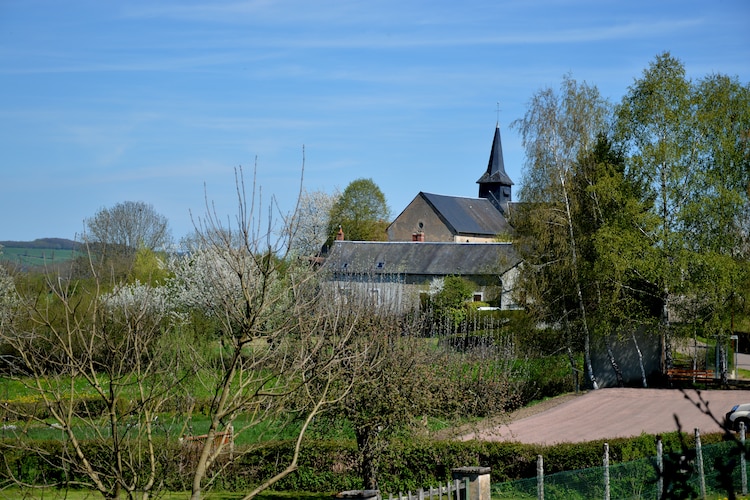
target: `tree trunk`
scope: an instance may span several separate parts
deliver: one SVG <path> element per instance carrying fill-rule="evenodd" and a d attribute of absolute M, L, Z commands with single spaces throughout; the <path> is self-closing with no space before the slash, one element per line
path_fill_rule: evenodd
<path fill-rule="evenodd" d="M 584 340 L 584 355 L 587 371 L 588 376 L 594 390 L 599 388 L 596 378 L 594 374 L 593 367 L 591 359 L 590 344 L 590 338 L 588 332 L 586 332 Z"/>
<path fill-rule="evenodd" d="M 594 374 L 591 360 L 590 349 L 590 335 L 586 311 L 578 270 L 577 247 L 570 204 L 569 196 L 565 179 L 565 172 L 560 168 L 559 175 L 565 203 L 566 216 L 570 241 L 573 280 L 575 284 L 578 306 L 581 316 L 581 320 L 584 331 L 585 341 L 585 354 L 588 370 L 593 389 L 598 389 L 599 387 Z"/>
<path fill-rule="evenodd" d="M 642 352 L 639 347 L 635 333 L 634 329 L 631 333 L 635 348 L 638 356 L 639 364 L 640 369 L 642 377 L 642 385 L 645 389 L 647 386 L 647 378 L 643 361 L 643 357 Z"/>
<path fill-rule="evenodd" d="M 605 345 L 609 361 L 615 373 L 618 387 L 624 387 L 624 380 L 621 369 L 615 358 L 614 354 L 612 350 L 610 341 L 609 340 L 609 336 L 605 333 L 604 338 Z"/>
<path fill-rule="evenodd" d="M 376 451 L 377 431 L 369 426 L 356 431 L 356 438 L 361 460 L 360 471 L 364 489 L 377 489 L 376 466 Z"/>

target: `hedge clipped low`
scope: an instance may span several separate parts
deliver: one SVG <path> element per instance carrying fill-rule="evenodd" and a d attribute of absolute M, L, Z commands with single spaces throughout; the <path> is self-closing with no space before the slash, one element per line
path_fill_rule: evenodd
<path fill-rule="evenodd" d="M 394 441 L 384 450 L 378 465 L 379 488 L 385 492 L 409 491 L 443 482 L 451 478 L 451 468 L 482 465 L 492 467 L 492 482 L 501 482 L 535 476 L 537 455 L 544 456 L 546 474 L 601 466 L 604 441 L 546 446 L 508 442 L 460 441 L 433 441 L 426 438 Z M 350 441 L 309 440 L 304 443 L 298 470 L 274 485 L 273 489 L 287 491 L 330 492 L 359 489 L 363 486 L 359 476 L 356 445 Z M 89 484 L 85 477 L 72 466 L 62 470 L 60 457 L 64 446 L 60 441 L 44 441 L 37 451 L 19 448 L 16 440 L 2 440 L 0 444 L 3 463 L 0 469 L 0 482 L 7 484 L 15 478 L 28 483 L 64 488 L 71 484 Z M 227 491 L 245 491 L 281 470 L 291 460 L 294 442 L 284 441 L 255 446 L 236 447 L 235 462 L 218 463 L 214 472 L 225 468 L 215 477 L 211 489 Z M 194 459 L 188 449 L 173 441 L 164 441 L 158 447 L 159 488 L 168 491 L 184 491 L 189 489 L 191 480 L 190 473 Z M 608 440 L 612 464 L 656 456 L 655 436 L 643 435 L 633 439 L 621 438 Z M 686 434 L 680 435 L 676 432 L 662 435 L 665 451 L 679 451 L 683 445 L 693 447 L 693 436 Z M 100 468 L 106 469 L 105 464 L 111 459 L 105 447 L 92 442 L 86 445 Z M 701 437 L 705 445 L 723 440 L 722 434 L 709 434 Z"/>

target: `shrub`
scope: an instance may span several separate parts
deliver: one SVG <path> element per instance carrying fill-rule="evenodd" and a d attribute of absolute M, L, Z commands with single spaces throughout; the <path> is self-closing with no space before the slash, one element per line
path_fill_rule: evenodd
<path fill-rule="evenodd" d="M 487 466 L 491 468 L 493 483 L 535 477 L 537 456 L 541 454 L 544 458 L 546 474 L 601 466 L 604 440 L 546 446 L 508 442 L 460 441 L 436 441 L 423 437 L 395 439 L 384 449 L 378 465 L 378 483 L 383 493 L 396 493 L 444 483 L 451 478 L 451 469 L 464 466 Z M 272 489 L 282 491 L 334 492 L 362 488 L 357 449 L 353 440 L 306 440 L 303 447 L 298 470 L 275 484 Z M 0 440 L 0 450 L 3 462 L 0 468 L 0 483 L 10 482 L 13 476 L 26 483 L 64 488 L 71 484 L 88 485 L 90 481 L 73 467 L 62 468 L 63 442 L 50 440 L 40 443 L 36 450 L 19 448 L 15 440 Z M 230 463 L 227 456 L 214 465 L 213 472 L 219 472 L 211 489 L 222 491 L 246 491 L 281 470 L 292 459 L 293 441 L 281 441 L 257 445 L 236 447 L 237 460 Z M 194 459 L 189 448 L 173 440 L 157 442 L 160 488 L 169 491 L 188 491 Z M 608 440 L 612 463 L 636 460 L 656 456 L 655 436 L 643 435 L 635 438 L 621 438 Z M 693 435 L 674 432 L 662 435 L 665 453 L 682 450 L 683 446 L 694 447 Z M 106 448 L 98 442 L 85 443 L 95 467 L 104 470 L 104 463 L 110 458 Z M 723 434 L 708 434 L 701 437 L 703 444 L 722 442 Z"/>

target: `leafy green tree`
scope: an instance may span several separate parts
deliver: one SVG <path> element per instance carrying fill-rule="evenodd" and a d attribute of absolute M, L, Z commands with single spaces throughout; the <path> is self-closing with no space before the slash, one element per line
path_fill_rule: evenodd
<path fill-rule="evenodd" d="M 132 279 L 144 283 L 151 285 L 164 284 L 168 275 L 165 259 L 155 251 L 145 247 L 141 247 L 136 252 L 133 265 L 132 273 Z"/>
<path fill-rule="evenodd" d="M 639 181 L 644 187 L 644 199 L 653 200 L 653 211 L 659 218 L 659 228 L 650 235 L 658 252 L 654 261 L 642 269 L 644 277 L 660 290 L 661 310 L 661 323 L 667 346 L 667 367 L 671 366 L 670 318 L 669 314 L 674 295 L 680 293 L 685 257 L 681 214 L 690 193 L 688 183 L 697 165 L 694 153 L 696 144 L 690 81 L 686 78 L 683 63 L 666 52 L 659 55 L 630 87 L 617 110 L 616 130 L 618 139 L 627 147 L 628 161 L 628 176 Z"/>
<path fill-rule="evenodd" d="M 580 236 L 577 232 L 574 212 L 576 192 L 571 185 L 579 159 L 593 150 L 598 132 L 606 130 L 610 106 L 600 95 L 597 88 L 584 83 L 580 84 L 568 76 L 564 76 L 559 94 L 549 87 L 535 93 L 523 118 L 513 122 L 512 126 L 520 131 L 526 152 L 526 169 L 520 195 L 521 207 L 514 218 L 517 231 L 517 247 L 526 262 L 521 271 L 521 287 L 526 295 L 522 301 L 535 310 L 541 321 L 563 326 L 570 334 L 571 341 L 580 332 L 584 347 L 584 355 L 588 377 L 594 389 L 598 386 L 591 362 L 590 349 L 590 329 L 584 290 L 585 286 L 580 254 Z"/>
<path fill-rule="evenodd" d="M 468 280 L 460 276 L 446 276 L 442 281 L 440 289 L 435 292 L 431 298 L 431 304 L 433 308 L 433 312 L 437 321 L 447 320 L 453 328 L 460 324 L 467 316 L 467 303 L 472 297 L 472 293 L 476 288 L 474 284 Z"/>
<path fill-rule="evenodd" d="M 361 178 L 351 182 L 332 206 L 330 213 L 328 229 L 329 244 L 335 237 L 340 227 L 343 231 L 346 239 L 354 241 L 383 241 L 387 239 L 386 229 L 389 223 L 390 213 L 384 194 L 372 179 Z"/>
<path fill-rule="evenodd" d="M 691 290 L 686 294 L 694 300 L 682 302 L 693 306 L 688 313 L 704 330 L 707 335 L 716 337 L 720 345 L 726 345 L 734 329 L 733 316 L 740 312 L 747 300 L 748 261 L 750 257 L 750 239 L 747 229 L 750 225 L 750 136 L 750 86 L 740 84 L 737 79 L 715 73 L 697 82 L 693 89 L 694 114 L 696 133 L 695 162 L 696 168 L 692 169 L 688 184 L 690 192 L 681 213 L 686 251 L 689 257 L 685 270 Z M 721 349 L 721 373 L 724 378 L 727 374 L 725 349 Z"/>
<path fill-rule="evenodd" d="M 641 276 L 656 288 L 661 302 L 661 322 L 667 345 L 666 367 L 672 366 L 670 340 L 674 333 L 670 325 L 670 313 L 678 313 L 682 320 L 693 322 L 707 334 L 717 338 L 721 356 L 719 369 L 726 378 L 726 345 L 731 329 L 731 312 L 737 308 L 745 280 L 747 258 L 748 194 L 750 104 L 748 87 L 725 75 L 711 75 L 695 83 L 686 78 L 683 64 L 667 52 L 659 55 L 629 89 L 617 111 L 617 134 L 628 149 L 627 176 L 643 184 L 643 200 L 651 204 L 651 213 L 658 218 L 658 226 L 650 232 L 652 256 L 639 262 Z"/>
<path fill-rule="evenodd" d="M 586 284 L 585 298 L 594 330 L 604 341 L 608 357 L 620 384 L 624 383 L 621 371 L 613 353 L 610 338 L 619 339 L 629 332 L 639 356 L 643 386 L 647 385 L 645 368 L 635 332 L 654 316 L 654 291 L 638 275 L 639 264 L 652 250 L 646 229 L 655 227 L 655 221 L 648 211 L 648 206 L 641 199 L 642 186 L 625 176 L 625 159 L 623 153 L 601 132 L 592 151 L 580 159 L 573 176 L 574 201 L 573 212 L 575 232 L 579 237 L 582 275 Z"/>

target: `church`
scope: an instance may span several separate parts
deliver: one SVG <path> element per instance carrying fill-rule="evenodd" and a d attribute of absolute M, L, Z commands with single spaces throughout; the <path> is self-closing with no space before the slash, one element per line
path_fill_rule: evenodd
<path fill-rule="evenodd" d="M 479 186 L 477 198 L 449 196 L 420 192 L 414 199 L 396 218 L 387 229 L 388 241 L 398 241 L 487 243 L 497 242 L 499 238 L 508 240 L 512 229 L 506 218 L 509 213 L 512 200 L 512 189 L 513 183 L 505 171 L 499 125 L 496 126 L 487 169 L 477 182 Z"/>
<path fill-rule="evenodd" d="M 487 167 L 477 182 L 479 186 L 477 198 L 460 197 L 420 192 L 387 228 L 388 242 L 347 241 L 341 231 L 329 252 L 324 266 L 330 274 L 329 283 L 335 285 L 335 293 L 339 298 L 365 297 L 373 303 L 403 313 L 419 307 L 433 282 L 449 276 L 462 276 L 475 284 L 473 301 L 484 302 L 501 309 L 517 309 L 512 293 L 521 260 L 510 242 L 513 229 L 507 219 L 512 203 L 512 182 L 505 170 L 499 126 L 496 126 Z"/>

